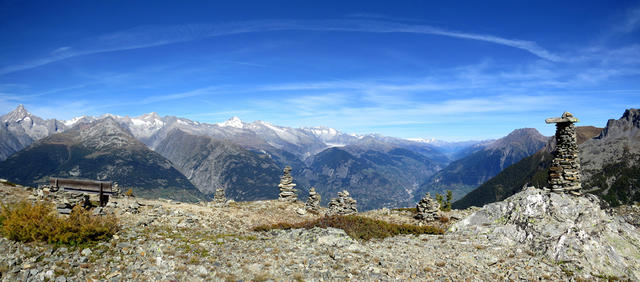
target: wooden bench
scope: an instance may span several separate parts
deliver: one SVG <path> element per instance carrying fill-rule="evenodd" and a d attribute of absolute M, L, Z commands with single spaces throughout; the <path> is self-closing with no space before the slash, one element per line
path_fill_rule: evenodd
<path fill-rule="evenodd" d="M 115 194 L 115 191 L 112 190 L 112 182 L 108 181 L 100 181 L 81 179 L 50 178 L 49 181 L 51 187 L 59 189 L 61 188 L 65 191 L 76 193 L 97 194 L 99 195 L 100 202 L 100 206 L 104 206 L 108 202 L 109 196 Z"/>

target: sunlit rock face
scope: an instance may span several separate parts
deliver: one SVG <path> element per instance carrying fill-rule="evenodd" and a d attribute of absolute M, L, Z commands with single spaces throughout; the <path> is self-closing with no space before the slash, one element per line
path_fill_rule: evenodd
<path fill-rule="evenodd" d="M 497 244 L 510 246 L 519 245 L 535 253 L 542 254 L 555 263 L 561 263 L 578 275 L 588 278 L 597 275 L 623 277 L 633 280 L 640 280 L 640 236 L 635 228 L 620 217 L 615 217 L 601 208 L 601 201 L 593 195 L 578 196 L 562 193 L 555 193 L 532 187 L 528 187 L 504 201 L 489 204 L 451 227 L 450 231 L 457 233 L 472 234 L 479 236 L 486 236 Z"/>

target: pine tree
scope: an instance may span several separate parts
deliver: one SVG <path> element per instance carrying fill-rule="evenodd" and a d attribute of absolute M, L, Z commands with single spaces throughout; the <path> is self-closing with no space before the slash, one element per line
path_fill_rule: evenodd
<path fill-rule="evenodd" d="M 450 211 L 452 208 L 452 192 L 451 190 L 447 190 L 446 199 L 446 200 L 443 211 Z"/>

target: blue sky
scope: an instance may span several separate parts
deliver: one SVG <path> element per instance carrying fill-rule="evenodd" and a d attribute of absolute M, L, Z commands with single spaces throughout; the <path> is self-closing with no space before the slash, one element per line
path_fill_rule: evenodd
<path fill-rule="evenodd" d="M 640 108 L 640 1 L 408 1 L 320 1 L 226 1 L 219 3 L 212 1 L 34 1 L 0 0 L 0 113 L 6 113 L 22 103 L 34 114 L 47 118 L 69 119 L 81 115 L 113 114 L 135 116 L 150 112 L 184 117 L 203 122 L 221 122 L 235 115 L 246 121 L 262 120 L 285 126 L 326 126 L 350 133 L 375 133 L 406 138 L 433 138 L 455 140 L 498 138 L 517 128 L 534 127 L 546 135 L 552 135 L 555 127 L 544 124 L 544 119 L 569 111 L 581 119 L 580 125 L 604 126 L 609 118 L 619 118 L 625 108 Z"/>

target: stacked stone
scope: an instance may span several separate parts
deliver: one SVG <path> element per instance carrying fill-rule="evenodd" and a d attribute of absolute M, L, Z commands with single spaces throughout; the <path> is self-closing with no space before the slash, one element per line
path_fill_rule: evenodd
<path fill-rule="evenodd" d="M 312 187 L 309 192 L 309 196 L 305 204 L 305 209 L 308 211 L 319 212 L 321 198 L 320 194 L 316 192 L 314 187 Z"/>
<path fill-rule="evenodd" d="M 84 208 L 90 208 L 92 205 L 90 201 L 90 196 L 85 194 L 73 193 L 66 192 L 62 192 L 57 194 L 55 199 L 57 211 L 61 214 L 70 214 L 73 208 L 77 205 L 79 205 Z"/>
<path fill-rule="evenodd" d="M 121 197 L 122 195 L 122 193 L 121 188 L 120 188 L 118 183 L 116 182 L 115 181 L 112 187 L 113 195 L 115 197 Z"/>
<path fill-rule="evenodd" d="M 417 213 L 415 216 L 416 219 L 427 221 L 432 221 L 437 220 L 440 216 L 440 204 L 435 200 L 431 198 L 430 193 L 427 192 L 426 194 L 417 205 L 416 208 Z"/>
<path fill-rule="evenodd" d="M 223 204 L 226 202 L 226 198 L 224 189 L 222 188 L 217 188 L 214 195 L 214 202 L 218 204 Z"/>
<path fill-rule="evenodd" d="M 293 182 L 293 178 L 290 173 L 292 169 L 290 166 L 286 166 L 283 171 L 283 175 L 278 186 L 280 188 L 279 199 L 281 201 L 290 201 L 292 202 L 297 200 L 297 193 L 296 195 L 297 190 L 295 188 L 296 184 Z"/>
<path fill-rule="evenodd" d="M 342 192 L 338 192 L 338 198 L 334 198 L 329 202 L 328 207 L 328 211 L 327 215 L 346 215 L 353 214 L 357 213 L 357 201 L 350 197 L 349 191 L 343 190 Z"/>
<path fill-rule="evenodd" d="M 554 157 L 549 170 L 549 176 L 548 180 L 552 191 L 560 193 L 565 192 L 575 194 L 580 194 L 581 184 L 580 163 L 576 132 L 574 123 L 580 121 L 568 112 L 564 112 L 561 118 L 550 118 L 546 119 L 546 123 L 556 123 L 556 147 L 553 153 Z"/>

